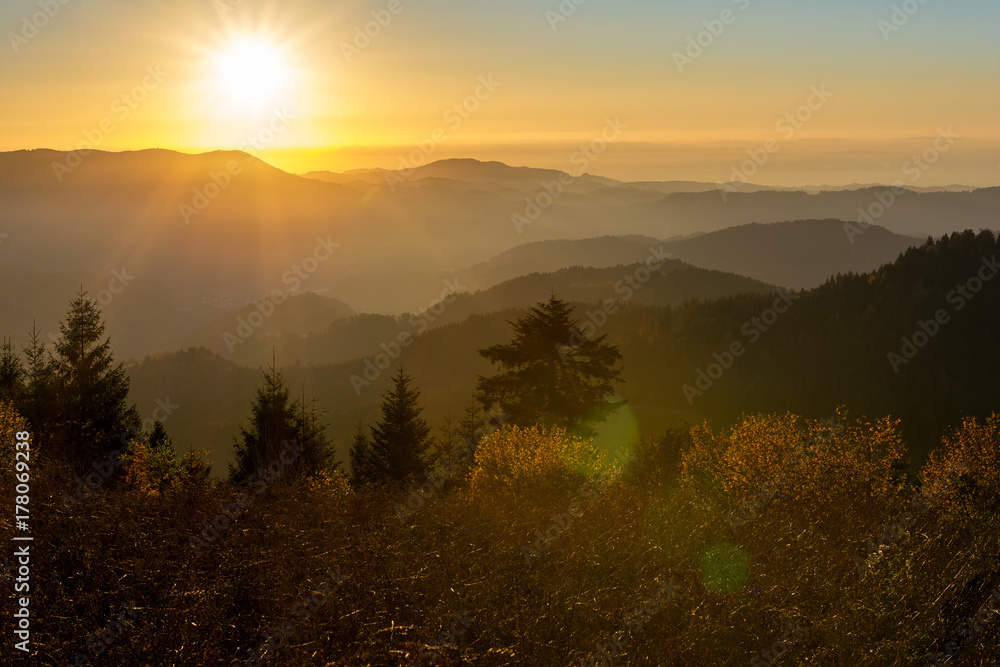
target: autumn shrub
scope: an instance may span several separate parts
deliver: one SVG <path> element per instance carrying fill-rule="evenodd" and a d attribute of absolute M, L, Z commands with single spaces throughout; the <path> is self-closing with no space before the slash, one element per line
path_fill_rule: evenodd
<path fill-rule="evenodd" d="M 922 494 L 924 504 L 937 506 L 950 517 L 978 520 L 987 520 L 1000 512 L 1000 427 L 1000 415 L 994 413 L 983 422 L 973 418 L 966 418 L 960 427 L 944 438 L 942 448 L 931 453 L 922 471 Z"/>
<path fill-rule="evenodd" d="M 731 510 L 747 503 L 762 505 L 770 498 L 782 492 L 804 519 L 849 501 L 855 504 L 865 501 L 880 502 L 896 496 L 903 486 L 898 467 L 905 450 L 897 430 L 898 422 L 887 417 L 872 421 L 863 418 L 849 421 L 845 410 L 839 409 L 831 423 L 803 419 L 791 413 L 780 415 L 746 415 L 730 428 L 717 432 L 707 423 L 691 429 L 692 446 L 682 457 L 682 483 L 714 505 Z"/>
<path fill-rule="evenodd" d="M 533 490 L 538 491 L 569 488 L 581 479 L 604 473 L 613 467 L 604 452 L 594 445 L 592 441 L 570 436 L 561 428 L 522 427 L 507 425 L 483 438 L 476 452 L 476 462 L 470 476 L 470 488 L 473 494 L 502 486 L 519 491 Z"/>
<path fill-rule="evenodd" d="M 0 466 L 0 470 L 7 471 L 13 470 L 14 466 L 16 435 L 19 431 L 29 431 L 28 422 L 16 410 L 10 401 L 0 401 Z"/>

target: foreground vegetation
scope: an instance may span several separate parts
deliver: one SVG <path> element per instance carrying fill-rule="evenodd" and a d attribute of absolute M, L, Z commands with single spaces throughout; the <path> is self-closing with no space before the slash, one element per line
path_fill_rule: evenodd
<path fill-rule="evenodd" d="M 142 665 L 585 665 L 812 664 L 823 665 L 996 664 L 1000 649 L 1000 416 L 975 406 L 916 470 L 899 420 L 852 415 L 841 406 L 826 421 L 761 410 L 722 422 L 702 421 L 638 443 L 623 435 L 610 450 L 594 443 L 594 426 L 622 407 L 612 391 L 623 378 L 618 348 L 604 335 L 588 336 L 556 294 L 513 324 L 513 340 L 479 350 L 498 373 L 478 380 L 475 398 L 455 423 L 448 417 L 436 432 L 424 418 L 419 389 L 401 367 L 382 399 L 379 421 L 359 424 L 350 450 L 350 479 L 336 460 L 318 401 L 294 396 L 273 360 L 251 401 L 248 421 L 237 430 L 227 480 L 212 479 L 202 451 L 178 457 L 162 421 L 139 418 L 122 365 L 113 360 L 98 306 L 81 291 L 74 300 L 51 350 L 34 330 L 22 357 L 7 340 L 0 347 L 0 462 L 5 475 L 19 471 L 28 524 L 15 526 L 14 511 L 0 512 L 0 538 L 31 532 L 30 599 L 32 658 L 45 664 Z M 15 562 L 9 549 L 2 569 L 8 606 L 14 607 Z M 997 240 L 982 235 L 960 239 L 978 252 Z M 31 460 L 16 460 L 15 441 L 30 440 Z M 13 637 L 13 615 L 3 615 L 2 630 Z"/>
<path fill-rule="evenodd" d="M 448 465 L 423 491 L 400 484 L 351 486 L 340 472 L 299 477 L 281 473 L 259 489 L 211 480 L 195 470 L 173 472 L 163 484 L 151 485 L 141 457 L 126 456 L 107 482 L 78 502 L 70 502 L 82 471 L 44 455 L 33 472 L 33 637 L 43 664 L 229 665 L 252 658 L 275 665 L 522 665 L 601 664 L 600 647 L 623 665 L 768 664 L 783 653 L 785 664 L 923 664 L 930 654 L 948 649 L 968 665 L 994 664 L 1000 652 L 1000 610 L 995 593 L 1000 581 L 1000 417 L 962 423 L 926 465 L 918 488 L 899 473 L 905 450 L 893 421 L 853 419 L 842 410 L 829 422 L 814 423 L 789 414 L 747 416 L 729 430 L 700 425 L 642 443 L 621 462 L 558 430 L 510 427 L 480 436 L 473 465 Z M 2 404 L 3 459 L 9 462 L 13 431 L 24 426 L 9 404 Z M 14 531 L 9 512 L 1 518 L 4 540 Z M 5 614 L 3 633 L 11 637 L 10 616 Z"/>

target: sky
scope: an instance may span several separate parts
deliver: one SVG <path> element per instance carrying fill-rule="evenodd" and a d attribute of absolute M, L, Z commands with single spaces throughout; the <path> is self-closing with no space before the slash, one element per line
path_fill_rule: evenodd
<path fill-rule="evenodd" d="M 841 0 L 720 0 L 683 2 L 668 0 L 453 0 L 4 0 L 0 5 L 0 128 L 0 151 L 42 147 L 69 150 L 87 142 L 108 151 L 158 147 L 193 152 L 242 147 L 289 171 L 411 166 L 442 157 L 473 157 L 577 171 L 570 159 L 580 146 L 599 145 L 608 120 L 624 128 L 587 166 L 587 171 L 625 179 L 727 180 L 744 161 L 771 146 L 750 181 L 771 184 L 887 182 L 905 172 L 905 161 L 930 149 L 942 129 L 960 137 L 918 184 L 1000 185 L 1000 44 L 996 39 L 1000 6 L 995 0 Z"/>

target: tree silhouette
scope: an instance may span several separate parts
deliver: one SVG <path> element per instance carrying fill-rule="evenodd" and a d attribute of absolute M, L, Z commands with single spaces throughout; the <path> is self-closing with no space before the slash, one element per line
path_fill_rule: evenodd
<path fill-rule="evenodd" d="M 457 434 L 462 442 L 474 449 L 478 444 L 485 432 L 489 424 L 489 420 L 487 416 L 483 411 L 481 405 L 478 400 L 472 399 L 466 405 L 462 416 L 458 423 Z"/>
<path fill-rule="evenodd" d="M 510 344 L 491 346 L 480 351 L 480 355 L 499 367 L 502 372 L 492 378 L 478 377 L 477 396 L 488 411 L 497 406 L 504 414 L 509 422 L 521 426 L 556 426 L 581 434 L 593 434 L 592 425 L 601 422 L 622 404 L 607 400 L 616 383 L 622 382 L 621 370 L 614 366 L 622 357 L 616 346 L 606 344 L 604 335 L 589 340 L 581 334 L 577 320 L 572 319 L 570 307 L 553 294 L 547 302 L 539 303 L 524 317 L 512 323 L 516 335 Z"/>
<path fill-rule="evenodd" d="M 33 323 L 28 345 L 23 347 L 25 358 L 25 385 L 19 410 L 28 420 L 40 440 L 48 441 L 53 432 L 58 410 L 55 395 L 54 363 L 41 338 L 41 333 Z"/>
<path fill-rule="evenodd" d="M 52 448 L 79 462 L 90 461 L 121 448 L 121 434 L 136 432 L 141 428 L 140 416 L 134 405 L 128 405 L 130 382 L 122 363 L 115 365 L 111 351 L 110 339 L 104 338 L 105 327 L 96 301 L 88 298 L 85 290 L 81 289 L 71 303 L 65 321 L 60 323 L 60 335 L 55 343 L 55 356 L 49 369 L 43 360 L 44 351 L 36 336 L 29 353 L 31 383 L 48 381 L 50 369 L 60 410 L 58 424 L 60 435 Z M 36 388 L 40 391 L 45 387 L 40 385 Z"/>
<path fill-rule="evenodd" d="M 256 391 L 251 406 L 250 425 L 240 427 L 240 433 L 234 444 L 234 461 L 229 466 L 230 480 L 236 483 L 246 482 L 251 475 L 278 465 L 290 477 L 308 476 L 330 468 L 332 459 L 331 447 L 314 406 L 306 406 L 304 400 L 293 404 L 286 381 L 273 362 L 268 371 L 263 372 L 263 383 Z M 293 445 L 297 451 L 294 455 L 289 451 Z"/>
<path fill-rule="evenodd" d="M 353 438 L 350 454 L 350 460 L 352 481 L 356 484 L 362 484 L 377 481 L 379 476 L 379 471 L 385 465 L 377 465 L 374 460 L 370 440 L 364 430 L 363 426 L 360 422 Z"/>
<path fill-rule="evenodd" d="M 332 471 L 341 465 L 335 461 L 335 456 L 332 444 L 327 437 L 325 425 L 320 421 L 320 413 L 316 406 L 316 400 L 314 396 L 307 405 L 303 390 L 303 396 L 296 405 L 298 412 L 296 418 L 297 440 L 301 445 L 302 450 L 295 462 L 291 466 L 296 474 L 309 476 L 322 471 Z"/>
<path fill-rule="evenodd" d="M 422 415 L 422 410 L 418 402 L 419 391 L 410 387 L 411 379 L 401 367 L 394 379 L 394 387 L 384 396 L 381 406 L 383 419 L 372 428 L 372 437 L 370 445 L 365 447 L 356 442 L 352 457 L 352 466 L 356 460 L 361 467 L 360 476 L 366 481 L 398 481 L 425 471 L 426 455 L 431 443 L 430 436 L 431 429 Z"/>
<path fill-rule="evenodd" d="M 25 372 L 22 366 L 20 358 L 10 338 L 4 338 L 0 350 L 0 401 L 7 400 L 18 406 L 25 390 Z"/>

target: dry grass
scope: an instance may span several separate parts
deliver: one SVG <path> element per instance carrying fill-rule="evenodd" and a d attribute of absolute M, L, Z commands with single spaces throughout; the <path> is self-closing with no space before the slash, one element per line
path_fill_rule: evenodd
<path fill-rule="evenodd" d="M 818 429 L 793 416 L 753 416 L 724 433 L 698 426 L 678 470 L 628 470 L 599 493 L 583 495 L 580 467 L 542 455 L 545 471 L 523 469 L 532 458 L 493 450 L 491 470 L 471 473 L 478 481 L 439 492 L 401 522 L 392 508 L 405 500 L 405 489 L 349 488 L 337 479 L 271 485 L 200 554 L 188 542 L 240 492 L 227 485 L 191 480 L 159 492 L 114 479 L 70 515 L 59 498 L 74 485 L 71 469 L 50 461 L 33 474 L 33 638 L 42 664 L 72 664 L 77 653 L 87 653 L 93 665 L 236 665 L 288 623 L 288 637 L 268 665 L 577 665 L 628 625 L 628 616 L 673 577 L 677 593 L 649 617 L 616 659 L 616 665 L 743 665 L 780 639 L 787 622 L 801 622 L 809 634 L 789 648 L 782 664 L 851 665 L 913 665 L 955 637 L 956 625 L 976 614 L 1000 580 L 999 421 L 966 423 L 927 466 L 929 484 L 954 459 L 966 466 L 955 491 L 920 517 L 863 575 L 854 567 L 853 555 L 905 510 L 914 492 L 892 473 L 902 450 L 891 422 L 851 422 L 842 413 L 843 428 L 780 487 L 754 517 L 732 531 L 725 515 L 779 470 L 785 451 Z M 1000 613 L 963 647 L 960 664 L 989 665 L 1000 659 Z M 583 510 L 529 567 L 520 551 L 576 500 Z M 131 601 L 139 616 L 100 656 L 87 648 L 87 636 L 105 627 Z M 643 444 L 638 466 L 678 460 L 675 438 Z M 322 603 L 305 615 L 300 604 L 338 569 L 347 579 Z M 445 633 L 462 611 L 476 620 L 462 633 Z M 493 444 L 519 447 L 517 434 L 506 434 Z M 6 512 L 0 524 L 8 541 L 11 522 Z M 553 452 L 559 451 L 559 434 L 548 433 Z M 4 615 L 3 636 L 12 637 L 9 615 Z M 430 652 L 442 635 L 448 639 L 442 651 Z"/>

